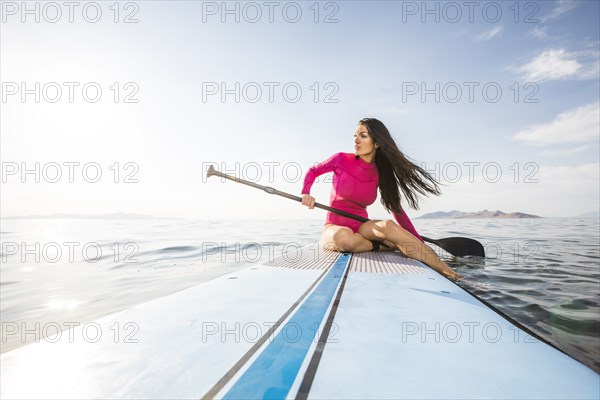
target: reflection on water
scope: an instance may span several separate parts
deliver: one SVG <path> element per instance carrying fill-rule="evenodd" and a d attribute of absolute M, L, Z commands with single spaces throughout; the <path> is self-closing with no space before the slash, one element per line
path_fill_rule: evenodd
<path fill-rule="evenodd" d="M 154 299 L 231 272 L 281 255 L 292 246 L 306 246 L 320 239 L 322 221 L 205 221 L 183 220 L 36 220 L 2 219 L 2 262 L 0 272 L 0 311 L 3 333 L 2 353 L 36 339 L 35 335 L 7 335 L 7 330 L 17 326 L 32 327 L 36 323 L 64 326 L 66 322 L 87 322 L 136 304 Z M 420 233 L 432 238 L 464 236 L 479 240 L 485 246 L 487 258 L 454 258 L 433 245 L 446 262 L 466 278 L 462 285 L 571 355 L 600 372 L 600 270 L 599 219 L 546 219 L 468 220 L 449 219 L 417 220 L 413 222 Z"/>

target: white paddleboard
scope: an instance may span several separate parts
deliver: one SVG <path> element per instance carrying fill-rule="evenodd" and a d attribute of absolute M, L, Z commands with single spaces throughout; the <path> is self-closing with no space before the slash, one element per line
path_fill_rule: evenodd
<path fill-rule="evenodd" d="M 316 250 L 313 246 L 293 255 L 239 271 L 154 301 L 143 304 L 1 355 L 1 398 L 134 398 L 157 399 L 194 398 L 317 398 L 503 398 L 577 398 L 596 399 L 600 397 L 600 376 L 569 356 L 529 334 L 427 266 L 393 252 L 343 254 Z"/>

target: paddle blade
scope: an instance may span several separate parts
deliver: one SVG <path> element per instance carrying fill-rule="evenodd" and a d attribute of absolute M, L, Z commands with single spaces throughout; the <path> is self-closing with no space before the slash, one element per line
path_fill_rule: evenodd
<path fill-rule="evenodd" d="M 485 257 L 485 251 L 482 244 L 474 239 L 462 237 L 452 237 L 435 240 L 423 237 L 423 239 L 437 245 L 452 255 L 460 257 L 467 256 L 472 256 Z"/>

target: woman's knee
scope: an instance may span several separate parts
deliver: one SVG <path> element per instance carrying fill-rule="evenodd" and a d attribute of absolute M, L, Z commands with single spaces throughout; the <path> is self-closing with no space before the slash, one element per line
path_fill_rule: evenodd
<path fill-rule="evenodd" d="M 323 236 L 324 238 L 324 249 L 328 250 L 339 251 L 352 251 L 355 246 L 357 245 L 357 241 L 353 232 L 350 228 L 344 227 L 334 227 L 332 226 L 329 231 L 325 231 Z"/>
<path fill-rule="evenodd" d="M 412 242 L 413 235 L 394 221 L 390 220 L 386 220 L 384 221 L 379 221 L 378 226 L 382 237 L 386 239 L 392 239 L 395 241 L 399 240 L 403 242 Z"/>
<path fill-rule="evenodd" d="M 350 228 L 344 227 L 336 231 L 332 236 L 329 241 L 329 247 L 334 250 L 341 251 L 352 251 L 358 246 L 359 242 L 358 238 Z"/>
<path fill-rule="evenodd" d="M 378 230 L 385 235 L 391 233 L 389 232 L 395 231 L 402 228 L 397 224 L 397 223 L 391 220 L 381 220 L 376 223 L 377 229 Z"/>
<path fill-rule="evenodd" d="M 345 232 L 334 239 L 339 250 L 340 251 L 352 251 L 358 246 L 358 241 L 353 232 Z"/>

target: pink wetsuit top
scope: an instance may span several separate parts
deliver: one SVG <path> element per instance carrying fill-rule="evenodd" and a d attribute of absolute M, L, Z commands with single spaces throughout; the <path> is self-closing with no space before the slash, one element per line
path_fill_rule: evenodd
<path fill-rule="evenodd" d="M 378 181 L 379 175 L 375 163 L 369 163 L 351 153 L 336 153 L 325 161 L 308 169 L 301 194 L 309 194 L 316 177 L 329 172 L 333 172 L 333 184 L 330 196 L 330 206 L 360 216 L 368 218 L 366 207 L 374 203 L 377 197 Z M 356 233 L 362 222 L 330 212 L 328 212 L 325 224 L 332 224 L 349 227 Z M 405 212 L 401 210 L 401 214 L 393 213 L 394 217 L 400 226 L 422 241 L 423 241 Z"/>

